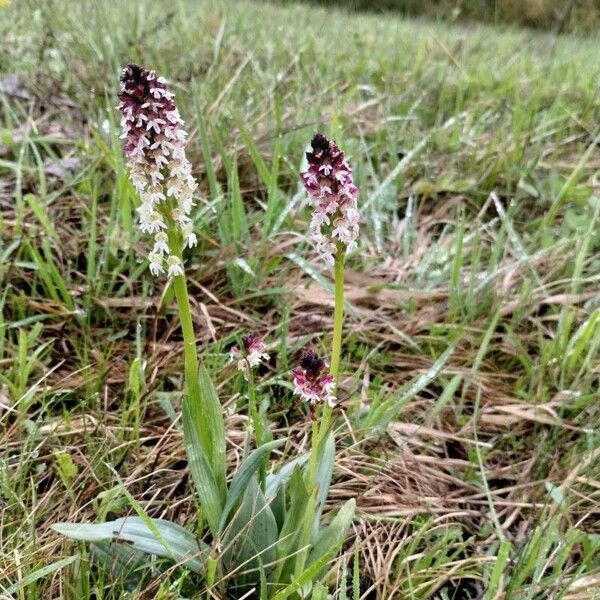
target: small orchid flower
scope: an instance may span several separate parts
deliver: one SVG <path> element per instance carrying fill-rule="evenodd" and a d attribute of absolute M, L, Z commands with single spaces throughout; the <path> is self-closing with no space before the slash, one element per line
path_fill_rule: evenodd
<path fill-rule="evenodd" d="M 266 361 L 270 359 L 270 355 L 266 351 L 267 347 L 263 340 L 258 335 L 252 334 L 242 336 L 242 346 L 241 350 L 238 346 L 233 346 L 230 351 L 230 360 L 235 361 L 236 359 L 238 368 L 244 375 L 245 379 L 248 379 L 248 375 L 249 369 L 253 368 L 259 365 L 262 361 Z"/>

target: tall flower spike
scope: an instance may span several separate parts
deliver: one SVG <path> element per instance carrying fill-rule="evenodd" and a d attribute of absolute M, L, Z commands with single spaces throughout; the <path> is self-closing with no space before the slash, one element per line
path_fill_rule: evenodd
<path fill-rule="evenodd" d="M 245 378 L 248 378 L 249 369 L 256 367 L 262 362 L 270 359 L 270 355 L 266 352 L 267 346 L 258 335 L 252 334 L 242 336 L 242 348 L 235 346 L 230 349 L 230 360 L 237 360 L 238 369 L 243 372 Z"/>
<path fill-rule="evenodd" d="M 123 70 L 121 77 L 120 103 L 122 136 L 125 141 L 124 149 L 131 180 L 141 198 L 141 205 L 137 210 L 139 217 L 139 227 L 142 232 L 153 235 L 155 245 L 148 257 L 152 275 L 160 275 L 166 271 L 170 277 L 184 274 L 181 259 L 169 241 L 169 233 L 179 237 L 182 245 L 191 247 L 196 244 L 196 237 L 192 230 L 189 215 L 194 204 L 192 196 L 198 184 L 191 173 L 191 165 L 185 154 L 186 133 L 183 127 L 184 123 L 174 102 L 174 95 L 167 87 L 165 80 L 153 71 L 130 63 Z"/>
<path fill-rule="evenodd" d="M 312 151 L 306 153 L 308 165 L 305 171 L 301 172 L 301 177 L 305 187 L 309 193 L 313 211 L 310 227 L 311 237 L 319 253 L 328 265 L 333 265 L 337 241 L 343 243 L 347 253 L 356 248 L 359 229 L 358 223 L 360 216 L 357 204 L 358 189 L 353 181 L 352 170 L 345 159 L 344 154 L 333 140 L 330 140 L 318 132 L 311 141 Z"/>
<path fill-rule="evenodd" d="M 326 372 L 328 366 L 326 362 L 319 358 L 316 353 L 310 350 L 304 350 L 301 355 L 298 367 L 293 370 L 294 393 L 298 395 L 305 401 L 311 404 L 326 403 L 333 407 L 336 401 L 335 391 L 335 382 L 333 376 Z"/>

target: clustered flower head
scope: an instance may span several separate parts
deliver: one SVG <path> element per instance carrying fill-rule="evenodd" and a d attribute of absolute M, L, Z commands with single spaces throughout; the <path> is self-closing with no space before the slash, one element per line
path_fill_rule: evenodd
<path fill-rule="evenodd" d="M 252 334 L 242 336 L 242 346 L 241 350 L 238 346 L 233 346 L 230 350 L 230 358 L 232 361 L 237 360 L 238 369 L 244 373 L 244 377 L 247 379 L 249 370 L 259 365 L 263 360 L 266 361 L 270 359 L 270 355 L 266 351 L 267 347 L 263 340 L 258 335 Z"/>
<path fill-rule="evenodd" d="M 121 137 L 125 140 L 124 150 L 131 180 L 141 198 L 141 205 L 138 209 L 140 231 L 154 236 L 154 246 L 148 257 L 152 274 L 159 275 L 167 271 L 169 276 L 183 275 L 183 266 L 180 258 L 171 246 L 168 233 L 180 235 L 182 243 L 189 247 L 196 245 L 197 241 L 189 215 L 194 204 L 192 196 L 198 184 L 191 173 L 191 165 L 185 154 L 186 133 L 183 127 L 184 123 L 174 102 L 174 95 L 167 87 L 165 79 L 157 76 L 155 72 L 130 63 L 123 70 L 121 77 L 120 105 L 122 133 Z"/>
<path fill-rule="evenodd" d="M 328 265 L 333 265 L 337 242 L 344 243 L 347 253 L 355 248 L 359 230 L 358 224 L 360 216 L 357 205 L 358 189 L 353 181 L 352 170 L 345 159 L 344 154 L 334 142 L 318 132 L 311 141 L 312 151 L 305 154 L 309 165 L 301 174 L 304 185 L 310 195 L 313 208 L 313 213 L 310 226 L 311 236 L 319 253 Z"/>
<path fill-rule="evenodd" d="M 294 393 L 300 396 L 302 400 L 312 404 L 326 403 L 333 407 L 336 401 L 335 390 L 335 381 L 333 376 L 325 371 L 328 367 L 326 362 L 319 358 L 317 354 L 310 350 L 304 350 L 300 356 L 299 366 L 292 370 L 294 387 Z"/>

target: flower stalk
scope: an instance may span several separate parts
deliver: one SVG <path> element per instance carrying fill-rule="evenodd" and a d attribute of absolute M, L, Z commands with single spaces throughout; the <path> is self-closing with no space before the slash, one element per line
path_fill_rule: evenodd
<path fill-rule="evenodd" d="M 230 350 L 230 361 L 237 361 L 238 370 L 242 372 L 248 386 L 248 409 L 254 433 L 256 447 L 258 448 L 269 441 L 268 429 L 260 411 L 256 395 L 256 390 L 253 369 L 258 366 L 264 361 L 268 361 L 270 357 L 267 351 L 267 346 L 261 337 L 255 334 L 242 335 L 242 342 L 240 346 L 233 346 Z M 266 461 L 262 460 L 259 471 L 259 479 L 263 490 L 266 479 Z"/>
<path fill-rule="evenodd" d="M 335 292 L 334 323 L 332 341 L 332 346 L 330 368 L 330 373 L 337 385 L 339 375 L 342 341 L 344 309 L 344 274 L 346 250 L 342 242 L 338 242 L 335 258 Z M 323 407 L 317 439 L 313 441 L 318 449 L 324 440 L 330 427 L 334 408 L 327 404 Z"/>
<path fill-rule="evenodd" d="M 253 375 L 251 371 L 248 376 L 248 390 L 249 404 L 248 406 L 254 434 L 256 449 L 268 440 L 265 439 L 265 428 L 262 416 L 259 411 L 256 395 L 256 390 Z M 259 481 L 261 489 L 265 491 L 267 468 L 266 457 L 261 462 L 259 468 Z"/>
<path fill-rule="evenodd" d="M 308 166 L 300 175 L 310 196 L 313 212 L 310 227 L 311 237 L 320 256 L 329 265 L 334 267 L 335 286 L 333 328 L 329 374 L 318 379 L 307 390 L 298 385 L 298 378 L 295 371 L 294 383 L 301 395 L 310 402 L 312 419 L 311 438 L 311 451 L 306 479 L 307 489 L 310 496 L 306 510 L 303 532 L 303 545 L 310 547 L 319 508 L 318 503 L 320 481 L 318 481 L 319 461 L 324 454 L 333 419 L 333 411 L 336 399 L 331 390 L 338 388 L 342 344 L 344 309 L 344 271 L 346 254 L 355 248 L 359 230 L 359 214 L 357 205 L 358 189 L 354 184 L 351 169 L 344 155 L 335 142 L 317 133 L 311 141 L 312 151 L 306 153 Z M 328 385 L 315 386 L 318 381 L 324 381 L 327 376 Z M 298 564 L 299 569 L 303 568 L 306 555 Z M 312 404 L 316 404 L 313 413 Z"/>
<path fill-rule="evenodd" d="M 253 375 L 250 371 L 248 378 L 248 395 L 249 401 L 248 406 L 254 432 L 256 445 L 258 448 L 263 442 L 263 424 L 259 412 Z"/>
<path fill-rule="evenodd" d="M 197 242 L 189 215 L 194 204 L 193 195 L 198 185 L 191 172 L 191 165 L 185 153 L 187 134 L 174 100 L 174 94 L 168 89 L 166 81 L 151 70 L 130 63 L 123 70 L 121 77 L 120 106 L 124 149 L 131 180 L 141 200 L 138 210 L 140 232 L 153 237 L 152 250 L 148 253 L 149 269 L 154 276 L 165 274 L 169 277 L 175 293 L 184 341 L 184 354 L 186 397 L 202 404 L 199 381 L 199 361 L 191 309 L 183 265 L 183 251 L 185 247 L 193 247 Z"/>

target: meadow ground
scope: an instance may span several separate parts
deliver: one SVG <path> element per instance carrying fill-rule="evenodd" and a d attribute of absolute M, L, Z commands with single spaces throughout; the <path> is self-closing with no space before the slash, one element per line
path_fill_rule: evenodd
<path fill-rule="evenodd" d="M 123 589 L 88 564 L 85 546 L 69 542 L 48 528 L 57 521 L 100 520 L 132 511 L 125 489 L 151 514 L 187 523 L 195 517 L 180 426 L 181 339 L 172 296 L 139 259 L 146 245 L 134 226 L 135 197 L 123 166 L 115 107 L 120 67 L 130 60 L 151 67 L 170 78 L 190 132 L 189 153 L 202 188 L 195 226 L 201 243 L 187 257 L 199 343 L 226 409 L 231 465 L 239 461 L 245 434 L 244 388 L 225 350 L 240 332 L 257 331 L 271 342 L 273 359 L 260 374 L 259 390 L 276 435 L 290 438 L 281 454 L 305 446 L 310 425 L 291 393 L 289 369 L 303 344 L 327 348 L 331 319 L 331 277 L 306 242 L 307 202 L 297 176 L 305 146 L 316 129 L 332 135 L 346 150 L 355 169 L 363 217 L 360 249 L 349 261 L 338 456 L 329 507 L 357 498 L 357 519 L 329 578 L 335 599 L 348 596 L 382 599 L 600 599 L 600 361 L 600 160 L 599 41 L 477 26 L 453 27 L 383 16 L 359 16 L 306 7 L 211 1 L 54 2 L 15 2 L 0 9 L 0 581 L 2 598 L 120 598 Z M 130 597 L 176 597 L 177 582 L 148 579 Z M 78 553 L 82 559 L 59 569 L 54 562 Z"/>

